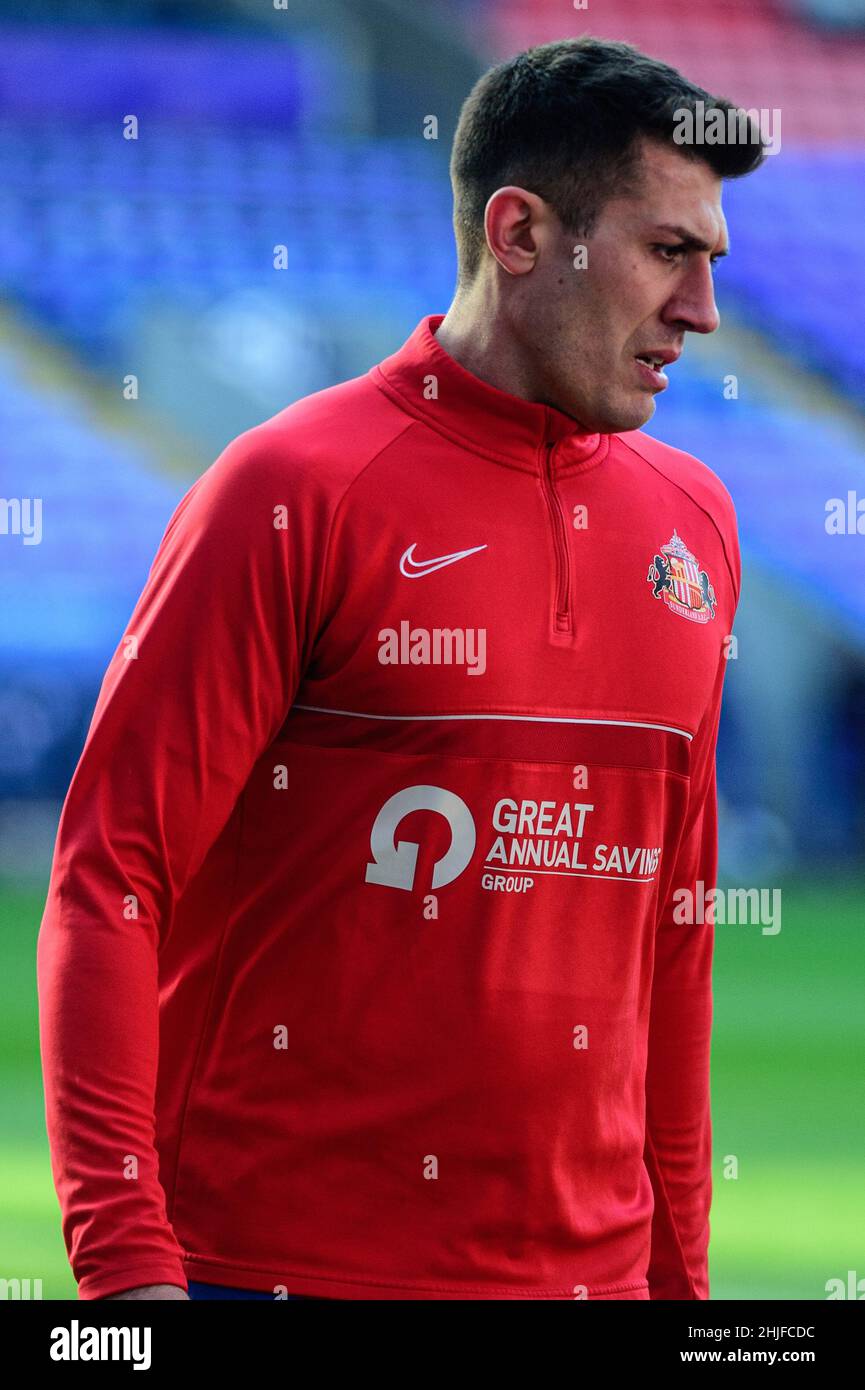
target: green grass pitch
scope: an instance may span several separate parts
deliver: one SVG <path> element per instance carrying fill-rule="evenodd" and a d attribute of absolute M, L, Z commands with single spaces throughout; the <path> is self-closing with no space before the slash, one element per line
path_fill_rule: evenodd
<path fill-rule="evenodd" d="M 713 1299 L 824 1299 L 829 1278 L 865 1277 L 865 1185 L 861 1179 L 865 1115 L 862 1101 L 865 1024 L 861 1003 L 865 942 L 861 889 L 852 880 L 786 884 L 781 929 L 774 937 L 754 925 L 717 925 L 715 961 L 715 1021 L 712 1072 L 714 1152 L 710 1291 Z M 0 1277 L 41 1279 L 44 1299 L 76 1298 L 76 1287 L 67 1263 L 49 1165 L 39 1064 L 35 978 L 35 945 L 45 892 L 0 887 L 0 916 L 4 954 L 0 1038 Z M 736 1160 L 738 1176 L 726 1176 Z"/>

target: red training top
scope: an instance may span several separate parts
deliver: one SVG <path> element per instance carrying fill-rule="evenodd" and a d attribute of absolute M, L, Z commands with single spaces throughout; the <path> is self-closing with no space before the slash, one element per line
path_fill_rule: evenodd
<path fill-rule="evenodd" d="M 349 1299 L 706 1299 L 711 1143 L 709 1092 L 712 926 L 698 911 L 716 876 L 715 749 L 726 654 L 741 582 L 734 506 L 719 479 L 697 459 L 639 433 L 585 436 L 561 411 L 503 393 L 468 373 L 436 342 L 440 314 L 424 318 L 401 349 L 360 377 L 304 398 L 234 440 L 180 500 L 104 682 L 62 813 L 38 951 L 41 1042 L 53 1173 L 80 1298 L 95 1299 L 141 1284 L 195 1280 Z M 696 924 L 681 924 L 680 889 L 696 893 Z"/>

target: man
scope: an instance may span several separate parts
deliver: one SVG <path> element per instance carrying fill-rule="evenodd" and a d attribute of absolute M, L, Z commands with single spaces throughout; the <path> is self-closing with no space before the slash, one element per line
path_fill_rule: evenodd
<path fill-rule="evenodd" d="M 640 433 L 687 334 L 717 329 L 711 269 L 727 249 L 720 184 L 760 164 L 759 135 L 726 147 L 677 145 L 674 113 L 713 100 L 672 70 L 623 45 L 584 39 L 540 46 L 488 72 L 466 100 L 451 155 L 460 279 L 449 313 L 425 317 L 400 349 L 365 375 L 301 400 L 233 441 L 179 503 L 104 683 L 61 819 L 38 959 L 48 1132 L 70 1258 L 84 1299 L 248 1292 L 358 1299 L 706 1299 L 710 1179 L 711 923 L 677 921 L 678 894 L 715 881 L 715 751 L 726 647 L 739 595 L 740 564 L 733 503 L 705 465 Z"/>

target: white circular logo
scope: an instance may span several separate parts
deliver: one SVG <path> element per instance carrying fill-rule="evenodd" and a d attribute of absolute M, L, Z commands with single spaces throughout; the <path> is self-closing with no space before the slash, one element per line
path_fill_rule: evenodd
<path fill-rule="evenodd" d="M 419 846 L 416 842 L 395 839 L 397 827 L 406 815 L 418 809 L 435 811 L 447 819 L 451 832 L 451 844 L 444 856 L 436 861 L 432 878 L 432 888 L 439 888 L 451 882 L 461 874 L 471 859 L 476 843 L 476 833 L 473 818 L 467 805 L 458 795 L 446 789 L 430 785 L 417 785 L 400 790 L 386 801 L 377 815 L 371 830 L 370 845 L 373 858 L 366 868 L 365 881 L 410 891 L 413 886 Z"/>

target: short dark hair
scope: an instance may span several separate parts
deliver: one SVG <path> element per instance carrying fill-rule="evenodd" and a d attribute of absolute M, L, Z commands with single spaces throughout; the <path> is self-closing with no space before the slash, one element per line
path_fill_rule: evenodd
<path fill-rule="evenodd" d="M 450 163 L 460 284 L 472 279 L 480 263 L 484 247 L 484 212 L 489 197 L 498 188 L 512 183 L 536 193 L 552 206 L 570 233 L 589 236 L 605 201 L 615 193 L 626 193 L 637 188 L 640 137 L 663 141 L 686 157 L 703 160 L 723 179 L 749 174 L 762 163 L 766 152 L 757 124 L 748 117 L 743 140 L 739 131 L 730 143 L 677 144 L 673 138 L 677 112 L 694 112 L 698 102 L 728 112 L 740 109 L 692 84 L 676 70 L 627 44 L 584 36 L 535 46 L 488 70 L 473 87 L 463 105 L 455 134 Z"/>

